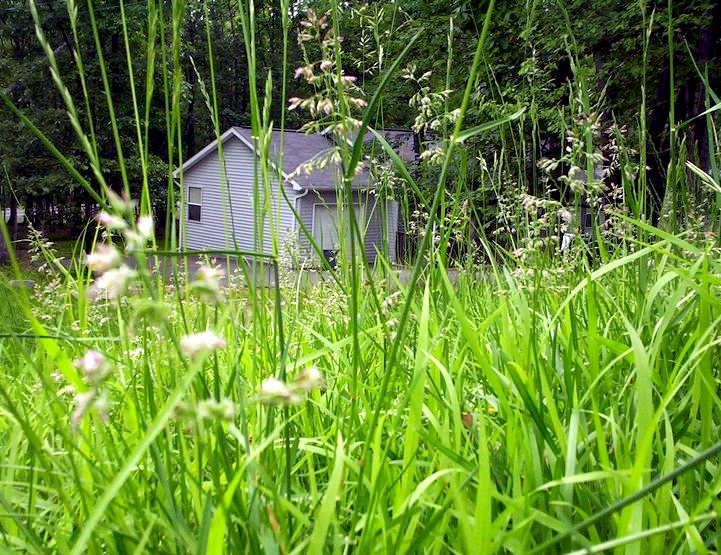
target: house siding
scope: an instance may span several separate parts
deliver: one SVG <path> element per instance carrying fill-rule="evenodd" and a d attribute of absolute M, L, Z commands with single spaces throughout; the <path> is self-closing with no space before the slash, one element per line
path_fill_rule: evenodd
<path fill-rule="evenodd" d="M 256 165 L 257 156 L 248 146 L 235 136 L 231 136 L 222 144 L 230 195 L 223 191 L 220 160 L 217 150 L 210 154 L 184 173 L 184 186 L 187 197 L 187 187 L 200 187 L 202 191 L 201 221 L 187 221 L 187 205 L 182 209 L 183 231 L 181 242 L 184 248 L 192 250 L 213 249 L 234 249 L 272 254 L 273 250 L 273 238 L 277 238 L 281 249 L 286 238 L 291 237 L 296 228 L 294 215 L 280 192 L 277 178 L 271 177 L 269 215 L 265 217 L 262 226 L 256 224 L 256 217 L 254 193 L 255 175 L 261 171 Z M 291 203 L 295 203 L 296 192 L 289 183 L 284 185 Z M 262 189 L 257 194 L 262 207 L 264 196 Z M 262 229 L 262 234 L 256 233 L 256 229 Z M 232 238 L 235 230 L 235 242 Z"/>
<path fill-rule="evenodd" d="M 385 248 L 384 241 L 384 236 L 387 231 L 389 237 L 388 252 L 391 261 L 395 262 L 396 246 L 396 232 L 398 221 L 398 204 L 393 201 L 387 202 L 384 207 L 376 201 L 376 197 L 365 192 L 353 192 L 353 204 L 365 204 L 365 222 L 364 249 L 369 263 L 374 263 L 379 252 L 383 253 Z M 300 217 L 309 233 L 313 233 L 313 224 L 314 204 L 338 204 L 338 195 L 332 191 L 311 191 L 306 195 L 298 197 L 297 208 Z M 298 243 L 301 254 L 305 256 L 315 256 L 313 250 L 305 232 L 298 225 Z M 383 227 L 383 218 L 384 214 L 387 222 L 387 230 Z M 383 207 L 386 214 L 381 213 Z"/>

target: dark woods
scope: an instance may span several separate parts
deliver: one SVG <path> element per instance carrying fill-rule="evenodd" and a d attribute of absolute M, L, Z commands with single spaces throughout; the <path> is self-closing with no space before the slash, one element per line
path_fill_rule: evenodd
<path fill-rule="evenodd" d="M 526 106 L 525 122 L 510 134 L 502 129 L 466 143 L 461 189 L 449 184 L 449 194 L 462 194 L 475 213 L 475 234 L 494 231 L 500 191 L 483 177 L 483 160 L 490 161 L 502 146 L 506 154 L 507 181 L 532 194 L 564 200 L 562 179 L 572 163 L 564 159 L 569 134 L 580 120 L 594 118 L 594 147 L 603 157 L 605 190 L 631 186 L 611 160 L 610 146 L 620 140 L 618 129 L 624 129 L 623 141 L 635 147 L 630 160 L 640 168 L 632 177 L 635 197 L 644 197 L 644 214 L 658 224 L 665 198 L 687 208 L 700 196 L 672 158 L 680 154 L 708 172 L 712 168 L 709 123 L 717 120 L 697 116 L 718 100 L 712 91 L 719 91 L 721 10 L 717 2 L 695 0 L 675 3 L 602 1 L 567 7 L 560 2 L 505 1 L 502 16 L 496 19 L 481 77 L 477 82 L 466 124 L 471 127 Z M 78 1 L 78 33 L 73 33 L 65 1 L 37 0 L 38 15 L 86 132 L 98 146 L 105 180 L 120 191 L 119 148 L 123 156 L 131 189 L 137 193 L 146 174 L 156 214 L 165 212 L 169 186 L 168 159 L 174 167 L 216 137 L 207 101 L 217 98 L 220 128 L 250 123 L 248 68 L 238 3 L 227 0 L 187 1 L 184 6 L 180 60 L 172 60 L 167 47 L 172 39 L 171 12 L 178 4 L 165 1 L 151 37 L 148 3 L 130 0 L 123 5 L 127 27 L 122 27 L 117 0 L 92 2 L 99 36 L 92 35 L 87 3 Z M 439 94 L 441 108 L 456 106 L 481 28 L 484 1 L 412 1 L 404 2 L 348 2 L 334 15 L 343 37 L 343 68 L 370 98 L 384 68 L 420 28 L 424 33 L 409 63 L 423 80 L 398 77 L 389 84 L 375 126 L 415 129 L 418 155 L 440 141 L 451 123 L 437 114 L 438 123 L 417 121 L 418 111 L 408 103 L 417 95 L 428 97 Z M 38 229 L 49 232 L 81 230 L 97 207 L 32 133 L 3 105 L 0 134 L 3 189 L 1 202 L 14 235 L 20 206 Z M 67 118 L 65 106 L 52 81 L 27 4 L 22 0 L 4 0 L 0 9 L 0 83 L 5 96 L 28 116 L 89 182 L 96 180 Z M 277 2 L 255 1 L 257 94 L 262 96 L 271 80 L 270 118 L 278 126 L 285 103 L 281 96 L 283 75 L 287 76 L 286 97 L 308 95 L 310 84 L 292 78 L 294 69 L 317 54 L 296 40 L 308 8 L 323 14 L 327 8 L 324 1 L 293 4 L 287 65 L 283 67 L 282 20 Z M 168 147 L 174 129 L 165 111 L 173 92 L 163 80 L 176 62 L 182 65 L 180 151 Z M 143 161 L 138 149 L 126 48 L 131 52 L 135 93 L 141 106 L 149 95 L 151 109 L 140 117 L 147 131 L 148 157 Z M 120 140 L 115 141 L 95 40 L 102 48 Z M 415 169 L 420 183 L 432 187 L 434 170 L 419 163 Z M 307 122 L 300 111 L 286 112 L 285 126 L 296 128 Z M 552 171 L 543 171 L 538 165 L 550 158 L 560 162 Z M 154 75 L 145 75 L 149 55 L 155 56 Z M 642 165 L 638 146 L 644 139 L 647 156 Z M 512 148 L 520 139 L 526 146 L 523 154 Z M 438 53 L 449 51 L 452 63 Z"/>

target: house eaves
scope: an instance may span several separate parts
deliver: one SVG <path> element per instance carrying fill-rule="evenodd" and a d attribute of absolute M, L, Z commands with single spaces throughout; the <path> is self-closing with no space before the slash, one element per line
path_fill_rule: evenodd
<path fill-rule="evenodd" d="M 173 173 L 173 177 L 176 179 L 180 177 L 181 173 L 185 174 L 208 156 L 213 153 L 218 151 L 218 139 L 216 139 L 185 162 L 181 167 L 176 169 Z M 236 128 L 232 127 L 221 135 L 219 139 L 221 144 L 225 144 L 230 138 L 235 137 L 260 158 L 260 153 L 255 147 L 252 142 L 248 141 Z M 277 165 L 271 160 L 268 161 L 276 172 L 280 172 L 284 179 L 292 185 L 294 190 L 298 191 L 303 188 L 294 180 L 290 178 L 289 174 L 279 169 Z"/>

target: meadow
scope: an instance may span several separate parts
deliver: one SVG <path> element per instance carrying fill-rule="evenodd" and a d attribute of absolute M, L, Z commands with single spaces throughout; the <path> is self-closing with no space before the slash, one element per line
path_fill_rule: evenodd
<path fill-rule="evenodd" d="M 83 236 L 63 264 L 41 234 L 32 238 L 34 262 L 18 261 L 11 248 L 0 281 L 0 549 L 8 553 L 530 553 L 717 553 L 721 544 L 719 521 L 721 400 L 719 396 L 721 262 L 718 235 L 701 221 L 648 221 L 643 204 L 611 207 L 603 230 L 562 252 L 550 236 L 568 218 L 561 202 L 503 196 L 511 239 L 475 235 L 457 223 L 466 209 L 455 194 L 467 163 L 463 144 L 480 135 L 532 125 L 533 114 L 518 108 L 474 128 L 465 124 L 495 13 L 490 1 L 459 105 L 448 108 L 448 134 L 437 154 L 436 185 L 427 195 L 388 144 L 382 147 L 409 194 L 399 202 L 425 212 L 403 279 L 382 254 L 373 268 L 364 261 L 360 226 L 350 211 L 349 234 L 336 268 L 320 262 L 325 279 L 308 284 L 277 236 L 274 255 L 245 254 L 277 277 L 272 288 L 257 284 L 241 270 L 222 277 L 215 262 L 239 255 L 234 250 L 191 253 L 206 260 L 191 279 L 177 269 L 162 274 L 146 269 L 156 255 L 180 261 L 189 254 L 177 241 L 174 190 L 170 177 L 168 214 L 152 215 L 147 180 L 134 204 L 129 187 L 116 193 L 105 180 L 96 151 L 75 106 L 91 99 L 71 97 L 58 70 L 52 74 L 86 153 L 89 177 L 74 170 L 72 161 L 56 150 L 57 158 L 98 203 L 101 215 L 87 226 L 93 253 L 82 256 Z M 412 42 L 386 67 L 383 80 L 355 120 L 343 80 L 328 73 L 321 95 L 332 100 L 336 124 L 363 137 L 382 105 L 385 84 L 401 70 L 412 50 Z M 572 151 L 593 175 L 593 128 L 586 81 L 581 73 L 570 86 L 580 114 Z M 514 160 L 525 159 L 523 142 L 508 152 L 507 142 L 483 174 L 490 187 L 503 188 Z M 699 178 L 707 195 L 718 202 L 718 178 L 685 161 L 677 149 L 673 179 Z M 273 125 L 264 98 L 251 83 L 252 124 L 261 144 Z M 180 75 L 165 74 L 169 137 L 180 120 Z M 643 190 L 645 176 L 631 156 L 645 148 L 642 137 L 634 149 L 619 143 L 620 171 Z M 345 175 L 337 187 L 347 191 L 362 156 L 362 140 L 340 149 Z M 252 76 L 255 44 L 252 11 L 240 10 Z M 210 117 L 220 132 L 212 77 L 203 88 Z M 143 117 L 137 115 L 138 146 L 148 154 Z M 54 52 L 38 25 L 38 36 L 53 70 Z M 153 231 L 162 217 L 171 230 L 158 242 Z M 269 151 L 262 152 L 258 171 L 273 171 Z M 36 284 L 31 289 L 17 285 L 31 267 Z M 329 41 L 327 56 L 340 56 L 340 41 Z M 179 39 L 161 55 L 180 57 Z M 27 125 L 52 149 L 42 130 L 28 120 Z M 151 103 L 133 98 L 139 115 Z M 165 31 L 173 38 L 180 13 Z M 148 18 L 150 31 L 160 32 L 158 21 Z"/>

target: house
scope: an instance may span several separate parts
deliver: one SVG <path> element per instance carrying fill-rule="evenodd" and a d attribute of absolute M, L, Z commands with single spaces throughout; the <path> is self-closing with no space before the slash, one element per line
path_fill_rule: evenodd
<path fill-rule="evenodd" d="M 287 130 L 272 130 L 268 149 L 271 165 L 267 179 L 263 179 L 260 164 L 261 152 L 250 128 L 232 127 L 220 136 L 225 172 L 222 168 L 217 139 L 187 161 L 174 174 L 177 181 L 182 183 L 185 206 L 181 212 L 181 248 L 190 250 L 229 249 L 272 254 L 275 247 L 281 255 L 287 246 L 295 244 L 303 256 L 316 256 L 307 235 L 311 235 L 329 259 L 340 249 L 339 241 L 349 237 L 347 210 L 339 210 L 345 203 L 339 201 L 340 164 L 330 158 L 338 146 L 330 136 Z M 368 168 L 363 168 L 352 182 L 352 195 L 354 211 L 360 224 L 365 253 L 369 263 L 374 263 L 378 253 L 386 253 L 392 263 L 395 259 L 399 209 L 396 202 L 377 200 Z M 312 164 L 314 168 L 310 173 L 295 170 L 307 164 Z"/>
<path fill-rule="evenodd" d="M 588 181 L 586 171 L 574 166 L 569 173 L 569 178 L 583 184 L 575 190 L 571 188 L 567 189 L 565 193 L 566 204 L 575 211 L 575 216 L 572 222 L 572 228 L 586 237 L 593 237 L 596 227 L 604 224 L 606 220 L 606 214 L 603 208 L 607 203 L 604 194 L 599 192 L 593 200 L 584 190 Z M 597 164 L 594 168 L 594 181 L 600 184 L 603 180 L 603 165 Z"/>

